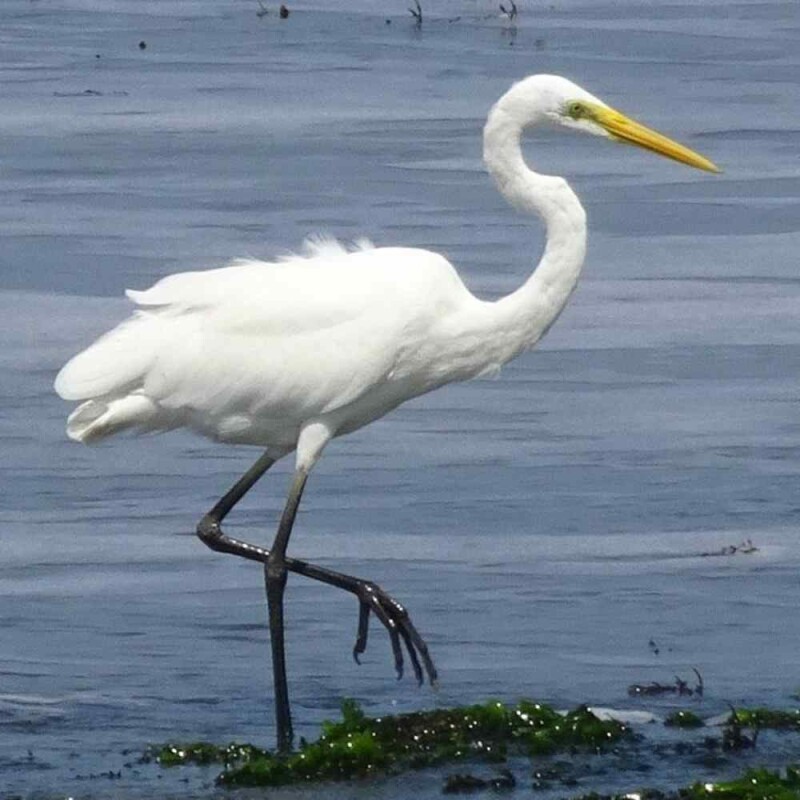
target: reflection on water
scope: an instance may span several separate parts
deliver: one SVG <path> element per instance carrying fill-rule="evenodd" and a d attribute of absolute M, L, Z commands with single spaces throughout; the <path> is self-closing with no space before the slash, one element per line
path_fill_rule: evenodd
<path fill-rule="evenodd" d="M 569 707 L 583 701 L 630 707 L 627 685 L 703 671 L 709 714 L 732 702 L 785 704 L 797 685 L 800 638 L 796 477 L 800 286 L 796 274 L 799 179 L 794 168 L 797 59 L 788 3 L 565 3 L 520 13 L 512 41 L 490 4 L 449 1 L 416 32 L 403 7 L 319 2 L 279 22 L 276 14 L 257 17 L 258 4 L 171 0 L 157 4 L 62 1 L 57 9 L 24 0 L 8 0 L 0 39 L 3 115 L 0 288 L 2 503 L 0 779 L 11 793 L 151 796 L 154 786 L 173 795 L 207 791 L 140 767 L 113 784 L 77 778 L 119 769 L 148 742 L 173 737 L 267 740 L 272 730 L 264 599 L 260 570 L 206 551 L 192 535 L 196 519 L 255 457 L 253 450 L 218 447 L 181 433 L 77 447 L 62 434 L 67 407 L 52 394 L 51 379 L 65 358 L 128 312 L 121 290 L 144 287 L 167 272 L 286 251 L 312 231 L 445 251 L 482 296 L 496 296 L 518 286 L 542 244 L 538 228 L 502 205 L 480 166 L 480 132 L 486 108 L 513 80 L 533 71 L 563 72 L 624 110 L 708 153 L 726 172 L 715 179 L 603 141 L 545 134 L 528 149 L 538 166 L 569 175 L 588 208 L 592 236 L 584 281 L 572 303 L 538 351 L 509 366 L 499 378 L 440 391 L 331 446 L 311 482 L 292 552 L 376 580 L 407 602 L 437 659 L 443 683 L 437 694 L 394 679 L 386 636 L 375 630 L 362 668 L 350 660 L 357 611 L 351 598 L 293 579 L 288 594 L 290 673 L 299 733 L 311 736 L 347 695 L 377 714 L 496 697 L 532 696 Z M 284 467 L 253 493 L 231 524 L 245 538 L 268 541 L 289 479 Z M 711 558 L 703 555 L 752 538 L 758 552 Z M 413 779 L 422 795 L 439 796 L 437 779 Z M 392 784 L 380 796 L 406 796 Z"/>

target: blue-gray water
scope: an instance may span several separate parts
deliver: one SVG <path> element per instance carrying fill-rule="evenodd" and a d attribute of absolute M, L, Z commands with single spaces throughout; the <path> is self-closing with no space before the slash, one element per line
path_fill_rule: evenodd
<path fill-rule="evenodd" d="M 393 679 L 388 643 L 377 627 L 361 668 L 350 657 L 357 613 L 353 599 L 298 579 L 288 589 L 290 685 L 298 732 L 311 738 L 347 695 L 377 714 L 485 699 L 534 697 L 565 707 L 584 701 L 621 708 L 654 708 L 627 698 L 627 684 L 703 673 L 707 689 L 700 713 L 724 711 L 726 702 L 787 705 L 800 686 L 800 554 L 798 465 L 800 131 L 800 22 L 794 2 L 519 2 L 520 17 L 512 30 L 489 1 L 425 2 L 423 29 L 417 31 L 403 1 L 294 4 L 288 21 L 248 0 L 4 0 L 0 14 L 0 396 L 0 792 L 44 798 L 207 795 L 212 774 L 160 773 L 155 767 L 123 768 L 148 742 L 176 738 L 272 742 L 271 689 L 262 575 L 253 565 L 207 551 L 192 534 L 196 520 L 256 457 L 254 449 L 221 447 L 182 434 L 113 440 L 91 449 L 68 442 L 62 429 L 69 406 L 52 394 L 52 379 L 63 361 L 128 312 L 122 289 L 146 287 L 164 274 L 295 249 L 309 232 L 428 247 L 447 253 L 477 294 L 496 297 L 521 283 L 542 245 L 538 225 L 506 208 L 480 165 L 480 132 L 487 108 L 515 79 L 534 72 L 564 73 L 611 103 L 709 155 L 726 170 L 715 177 L 591 137 L 543 134 L 529 145 L 533 163 L 569 177 L 588 208 L 591 236 L 585 276 L 567 311 L 537 350 L 507 367 L 498 379 L 446 388 L 329 447 L 309 486 L 290 550 L 331 567 L 373 578 L 407 604 L 431 646 L 443 679 L 438 693 Z M 289 481 L 286 464 L 255 489 L 231 521 L 232 532 L 268 543 Z M 411 784 L 379 783 L 346 790 L 360 797 L 439 796 L 439 778 L 421 774 Z M 714 558 L 701 555 L 748 539 L 758 553 Z M 87 776 L 122 769 L 121 779 Z"/>

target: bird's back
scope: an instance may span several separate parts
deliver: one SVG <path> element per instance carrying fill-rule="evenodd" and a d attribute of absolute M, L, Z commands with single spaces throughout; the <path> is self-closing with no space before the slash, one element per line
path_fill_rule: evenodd
<path fill-rule="evenodd" d="M 138 307 L 134 315 L 71 360 L 57 376 L 56 389 L 65 399 L 84 401 L 69 418 L 68 433 L 74 440 L 93 441 L 125 428 L 163 429 L 186 426 L 214 439 L 261 444 L 282 453 L 293 449 L 300 426 L 310 419 L 328 415 L 336 426 L 350 431 L 442 380 L 432 359 L 419 360 L 419 346 L 433 347 L 438 326 L 472 298 L 446 259 L 428 251 L 402 248 L 359 249 L 350 253 L 334 242 L 312 243 L 309 254 L 275 262 L 243 261 L 226 268 L 169 276 L 145 291 L 127 293 Z"/>

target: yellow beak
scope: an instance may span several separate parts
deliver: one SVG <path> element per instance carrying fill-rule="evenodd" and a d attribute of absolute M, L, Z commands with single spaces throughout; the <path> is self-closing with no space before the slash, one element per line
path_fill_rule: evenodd
<path fill-rule="evenodd" d="M 608 107 L 593 105 L 590 110 L 591 118 L 608 132 L 612 138 L 635 145 L 696 168 L 719 174 L 720 169 L 710 160 L 686 147 Z"/>

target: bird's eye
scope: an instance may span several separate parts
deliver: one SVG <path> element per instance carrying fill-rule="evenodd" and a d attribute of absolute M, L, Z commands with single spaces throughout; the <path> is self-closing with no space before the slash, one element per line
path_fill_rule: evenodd
<path fill-rule="evenodd" d="M 567 109 L 567 114 L 572 118 L 577 120 L 581 118 L 585 115 L 586 111 L 586 107 L 581 102 L 577 101 L 573 101 L 568 104 Z"/>

